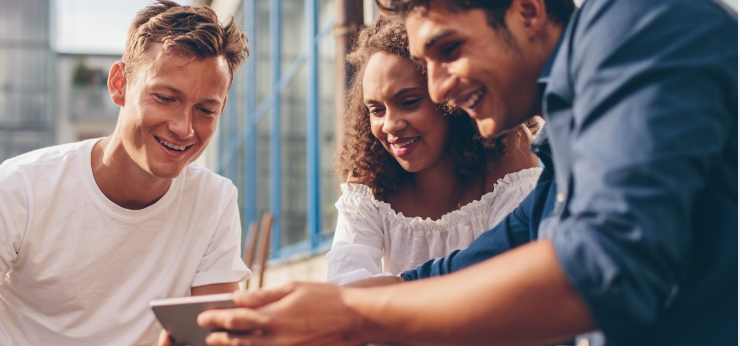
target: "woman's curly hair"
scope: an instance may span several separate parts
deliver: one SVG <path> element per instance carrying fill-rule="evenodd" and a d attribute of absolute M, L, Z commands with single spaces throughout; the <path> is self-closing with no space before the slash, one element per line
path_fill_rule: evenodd
<path fill-rule="evenodd" d="M 368 60 L 376 53 L 383 52 L 410 59 L 406 29 L 401 22 L 381 15 L 373 26 L 364 28 L 358 35 L 353 51 L 346 58 L 355 72 L 348 91 L 344 125 L 344 132 L 335 162 L 337 177 L 355 183 L 359 183 L 369 186 L 375 194 L 384 194 L 398 188 L 399 184 L 411 176 L 384 147 L 382 143 L 371 132 L 368 109 L 363 101 L 362 81 Z M 522 139 L 526 134 L 521 128 L 493 139 L 486 139 L 481 136 L 474 121 L 462 109 L 446 104 L 442 106 L 446 116 L 452 117 L 450 124 L 448 150 L 459 179 L 464 180 L 472 178 L 482 170 L 490 168 L 500 156 L 506 153 L 506 146 Z M 533 118 L 526 124 L 534 134 L 539 128 L 539 123 Z M 420 71 L 425 74 L 424 67 L 420 66 Z"/>

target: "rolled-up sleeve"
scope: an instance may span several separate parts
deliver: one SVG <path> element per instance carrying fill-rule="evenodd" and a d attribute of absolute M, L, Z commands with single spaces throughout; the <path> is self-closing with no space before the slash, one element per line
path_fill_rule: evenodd
<path fill-rule="evenodd" d="M 737 44 L 737 31 L 727 30 L 727 23 L 717 19 L 719 8 L 705 4 L 694 6 L 685 1 L 614 0 L 585 2 L 572 41 L 571 77 L 574 82 L 573 126 L 570 139 L 572 197 L 568 201 L 566 215 L 550 224 L 558 258 L 567 276 L 589 306 L 596 323 L 609 338 L 619 339 L 639 333 L 649 327 L 680 293 L 692 247 L 692 214 L 697 196 L 706 185 L 709 174 L 722 158 L 722 152 L 731 138 L 731 128 L 737 126 Z M 706 236 L 712 237 L 712 229 L 706 229 Z M 695 23 L 688 27 L 681 22 Z"/>
<path fill-rule="evenodd" d="M 198 269 L 191 285 L 195 287 L 216 284 L 238 282 L 247 279 L 251 276 L 251 270 L 245 265 L 240 256 L 241 250 L 241 225 L 237 201 L 238 194 L 234 187 L 232 192 L 226 201 L 226 205 L 217 226 L 204 255 L 201 259 Z"/>

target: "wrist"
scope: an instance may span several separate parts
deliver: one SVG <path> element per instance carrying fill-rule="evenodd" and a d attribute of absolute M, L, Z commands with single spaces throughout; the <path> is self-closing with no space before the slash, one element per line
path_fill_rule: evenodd
<path fill-rule="evenodd" d="M 371 294 L 372 289 L 354 288 L 341 288 L 342 299 L 346 307 L 350 312 L 350 319 L 351 323 L 347 332 L 347 338 L 357 344 L 364 344 L 369 342 L 383 341 L 379 339 L 382 335 L 383 330 L 379 324 L 375 322 L 372 316 L 372 309 L 378 309 L 372 302 L 373 300 Z"/>

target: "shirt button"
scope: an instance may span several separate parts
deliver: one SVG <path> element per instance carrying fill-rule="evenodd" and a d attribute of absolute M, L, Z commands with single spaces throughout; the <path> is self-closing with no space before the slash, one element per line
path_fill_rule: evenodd
<path fill-rule="evenodd" d="M 590 346 L 590 343 L 588 339 L 584 338 L 579 340 L 576 346 Z"/>
<path fill-rule="evenodd" d="M 556 197 L 556 199 L 558 203 L 562 203 L 564 201 L 564 197 L 563 193 L 558 193 Z M 585 346 L 583 345 L 576 345 L 579 346 Z"/>

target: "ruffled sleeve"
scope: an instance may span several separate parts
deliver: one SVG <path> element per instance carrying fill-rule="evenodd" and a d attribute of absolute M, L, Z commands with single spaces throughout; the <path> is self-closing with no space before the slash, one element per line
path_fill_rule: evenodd
<path fill-rule="evenodd" d="M 369 187 L 361 184 L 341 184 L 342 195 L 335 204 L 338 212 L 338 218 L 332 248 L 327 254 L 328 270 L 328 281 L 341 285 L 381 274 L 381 258 L 383 257 L 384 239 L 382 220 L 379 214 L 378 205 Z"/>
<path fill-rule="evenodd" d="M 490 229 L 494 227 L 499 223 L 508 215 L 514 211 L 524 199 L 534 188 L 542 171 L 541 167 L 535 167 L 508 174 L 503 178 L 499 179 L 495 185 L 492 198 L 490 198 L 491 202 L 491 211 L 487 228 Z"/>

